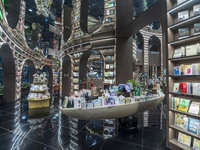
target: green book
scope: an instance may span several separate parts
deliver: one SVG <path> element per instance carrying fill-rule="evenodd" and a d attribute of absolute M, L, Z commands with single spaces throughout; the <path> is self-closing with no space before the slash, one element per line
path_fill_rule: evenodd
<path fill-rule="evenodd" d="M 187 112 L 189 108 L 190 102 L 190 100 L 184 99 L 180 99 L 179 101 L 178 110 L 185 112 Z"/>

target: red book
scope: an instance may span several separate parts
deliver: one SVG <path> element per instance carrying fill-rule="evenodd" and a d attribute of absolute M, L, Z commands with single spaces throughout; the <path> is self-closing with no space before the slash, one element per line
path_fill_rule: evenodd
<path fill-rule="evenodd" d="M 186 94 L 187 94 L 187 83 L 183 83 L 183 93 Z"/>
<path fill-rule="evenodd" d="M 181 82 L 179 83 L 180 87 L 180 93 L 183 93 L 183 83 Z"/>

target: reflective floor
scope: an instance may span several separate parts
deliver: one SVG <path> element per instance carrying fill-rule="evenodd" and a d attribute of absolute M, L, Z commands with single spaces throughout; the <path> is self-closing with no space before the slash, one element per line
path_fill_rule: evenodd
<path fill-rule="evenodd" d="M 136 128 L 132 127 L 132 119 L 126 119 L 120 124 L 118 120 L 90 121 L 79 120 L 62 115 L 59 109 L 62 102 L 59 98 L 55 98 L 52 100 L 50 108 L 44 109 L 29 110 L 26 98 L 22 98 L 20 102 L 5 104 L 0 108 L 0 150 L 13 150 L 17 149 L 22 150 L 45 150 L 49 149 L 66 150 L 137 150 L 166 150 L 165 145 L 165 132 L 166 128 L 165 126 L 166 118 L 165 105 L 161 104 L 155 108 L 142 113 L 138 114 L 138 127 Z"/>

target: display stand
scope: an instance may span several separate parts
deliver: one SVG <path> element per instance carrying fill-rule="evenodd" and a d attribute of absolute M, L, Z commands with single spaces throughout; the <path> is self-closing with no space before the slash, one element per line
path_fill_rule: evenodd
<path fill-rule="evenodd" d="M 187 46 L 193 45 L 199 43 L 200 37 L 194 33 L 194 24 L 199 22 L 200 14 L 195 14 L 193 6 L 200 4 L 199 0 L 195 1 L 185 1 L 181 3 L 180 0 L 167 0 L 168 14 L 167 13 L 168 25 L 168 71 L 167 75 L 168 87 L 166 95 L 168 107 L 167 118 L 167 147 L 174 150 L 181 149 L 189 150 L 192 149 L 194 142 L 194 138 L 200 141 L 200 136 L 191 132 L 186 129 L 181 128 L 175 125 L 175 114 L 180 113 L 178 114 L 185 115 L 189 118 L 200 120 L 200 116 L 198 115 L 192 114 L 187 111 L 181 111 L 176 109 L 172 109 L 172 99 L 173 97 L 177 98 L 186 99 L 190 100 L 192 104 L 192 102 L 199 102 L 199 95 L 192 94 L 180 92 L 174 92 L 174 82 L 179 84 L 183 82 L 188 83 L 199 83 L 198 75 L 185 75 L 185 73 L 175 74 L 174 67 L 185 65 L 197 64 L 200 63 L 198 52 L 194 56 L 191 51 L 196 49 L 193 48 L 189 53 Z M 178 141 L 180 132 L 187 135 L 191 138 L 190 144 L 187 145 L 186 141 L 183 140 L 182 143 Z M 181 28 L 189 28 L 189 36 L 183 38 L 179 38 L 184 34 L 179 33 Z M 188 11 L 188 17 L 182 16 L 179 13 Z M 181 52 L 175 56 L 175 50 L 179 49 L 182 48 Z M 190 72 L 186 72 L 186 74 Z"/>
<path fill-rule="evenodd" d="M 36 76 L 34 76 L 34 81 L 32 86 L 31 87 L 29 95 L 27 99 L 29 102 L 29 108 L 42 108 L 49 107 L 49 103 L 50 95 L 48 92 L 48 88 L 41 89 L 42 88 L 38 89 L 34 89 L 34 85 L 36 87 L 43 86 L 46 85 L 47 87 L 47 82 L 45 81 L 47 81 L 46 77 L 41 75 L 39 78 L 42 76 L 43 79 L 42 80 L 38 82 L 36 78 Z M 40 93 L 41 94 L 40 98 L 38 98 Z M 33 95 L 38 95 L 38 96 L 34 97 Z"/>

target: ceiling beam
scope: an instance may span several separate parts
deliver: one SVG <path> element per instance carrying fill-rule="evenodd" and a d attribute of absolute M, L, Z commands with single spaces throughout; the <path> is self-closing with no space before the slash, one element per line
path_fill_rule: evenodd
<path fill-rule="evenodd" d="M 162 16 L 166 15 L 165 0 L 159 0 L 159 1 L 149 8 L 139 16 L 137 17 L 133 20 L 125 27 L 119 32 L 118 32 L 117 36 L 123 38 L 128 38 L 134 34 L 135 33 L 136 33 L 141 29 L 147 25 L 151 23 L 157 19 L 161 18 Z"/>

